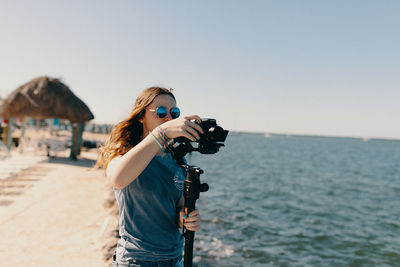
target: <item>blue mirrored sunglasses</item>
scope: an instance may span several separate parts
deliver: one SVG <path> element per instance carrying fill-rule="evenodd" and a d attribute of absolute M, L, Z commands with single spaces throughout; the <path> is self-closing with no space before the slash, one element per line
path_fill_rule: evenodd
<path fill-rule="evenodd" d="M 153 112 L 157 112 L 156 113 L 159 118 L 165 118 L 167 115 L 167 108 L 164 106 L 159 106 L 155 109 L 149 109 L 149 111 Z M 172 119 L 178 118 L 180 115 L 180 109 L 178 107 L 174 107 L 169 110 Z"/>

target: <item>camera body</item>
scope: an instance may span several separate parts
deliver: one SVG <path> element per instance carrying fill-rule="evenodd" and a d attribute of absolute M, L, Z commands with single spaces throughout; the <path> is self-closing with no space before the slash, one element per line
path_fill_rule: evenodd
<path fill-rule="evenodd" d="M 222 127 L 218 126 L 215 119 L 202 119 L 200 125 L 204 132 L 204 134 L 200 134 L 200 138 L 198 142 L 199 146 L 199 152 L 203 154 L 212 154 L 216 153 L 219 149 L 219 147 L 224 145 L 223 142 L 225 141 L 229 131 L 223 129 Z"/>
<path fill-rule="evenodd" d="M 219 151 L 219 147 L 223 146 L 229 131 L 224 129 L 218 125 L 215 119 L 205 118 L 207 119 L 202 119 L 200 125 L 204 133 L 199 135 L 201 136 L 197 142 L 197 147 L 193 147 L 189 144 L 194 142 L 184 137 L 175 138 L 174 141 L 176 143 L 182 143 L 186 145 L 188 152 L 194 151 L 198 151 L 202 154 L 214 154 Z"/>

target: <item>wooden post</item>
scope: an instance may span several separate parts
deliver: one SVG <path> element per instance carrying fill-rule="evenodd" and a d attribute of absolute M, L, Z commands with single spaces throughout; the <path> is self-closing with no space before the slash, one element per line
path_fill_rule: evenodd
<path fill-rule="evenodd" d="M 84 122 L 79 122 L 77 128 L 78 128 L 77 135 L 77 155 L 80 155 L 81 151 L 82 141 L 82 137 L 84 126 Z"/>
<path fill-rule="evenodd" d="M 26 146 L 25 137 L 24 139 L 26 125 L 25 125 L 28 118 L 23 116 L 21 120 L 21 131 L 19 140 L 18 151 L 19 153 L 23 153 L 24 147 L 25 144 Z"/>
<path fill-rule="evenodd" d="M 4 119 L 5 126 L 4 127 L 2 130 L 3 130 L 2 137 L 2 141 L 4 145 L 8 150 L 8 141 L 9 125 L 9 119 Z"/>
<path fill-rule="evenodd" d="M 25 131 L 25 127 L 26 117 L 22 117 L 21 126 L 21 134 L 20 139 L 22 140 L 24 137 Z"/>
<path fill-rule="evenodd" d="M 78 138 L 78 124 L 76 123 L 72 123 L 71 121 L 72 133 L 72 140 L 70 158 L 74 160 L 78 159 L 77 158 L 78 152 L 77 148 Z"/>
<path fill-rule="evenodd" d="M 14 120 L 11 116 L 8 120 L 8 122 L 7 126 L 5 130 L 6 138 L 4 140 L 7 147 L 9 151 L 11 151 L 12 143 L 12 127 Z"/>

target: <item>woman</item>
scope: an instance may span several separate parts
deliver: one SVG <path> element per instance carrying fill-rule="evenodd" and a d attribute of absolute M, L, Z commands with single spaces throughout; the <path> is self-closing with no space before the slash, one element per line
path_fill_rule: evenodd
<path fill-rule="evenodd" d="M 199 140 L 199 134 L 204 132 L 195 121 L 200 123 L 201 119 L 196 115 L 181 117 L 175 98 L 171 91 L 161 87 L 152 87 L 145 90 L 138 96 L 132 112 L 129 117 L 115 126 L 105 146 L 101 148 L 97 166 L 103 166 L 112 184 L 119 207 L 119 229 L 121 238 L 117 245 L 115 266 L 181 266 L 182 260 L 183 238 L 179 230 L 184 225 L 188 230 L 199 231 L 201 220 L 198 210 L 193 211 L 186 219 L 182 210 L 183 206 L 183 183 L 186 173 L 165 150 L 169 140 L 182 136 L 194 141 Z"/>

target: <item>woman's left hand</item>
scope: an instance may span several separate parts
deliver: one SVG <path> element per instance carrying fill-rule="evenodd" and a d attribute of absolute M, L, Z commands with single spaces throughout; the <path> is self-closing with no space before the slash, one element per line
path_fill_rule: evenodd
<path fill-rule="evenodd" d="M 198 210 L 197 209 L 188 214 L 190 215 L 186 217 L 183 211 L 180 211 L 180 216 L 179 225 L 181 229 L 182 227 L 182 225 L 186 227 L 186 229 L 192 231 L 196 232 L 200 230 L 201 221 L 201 217 Z"/>

